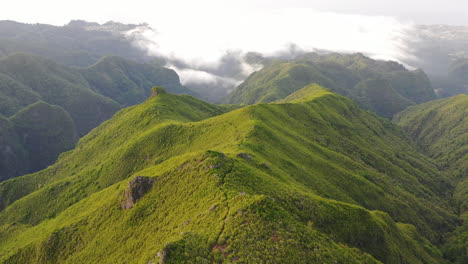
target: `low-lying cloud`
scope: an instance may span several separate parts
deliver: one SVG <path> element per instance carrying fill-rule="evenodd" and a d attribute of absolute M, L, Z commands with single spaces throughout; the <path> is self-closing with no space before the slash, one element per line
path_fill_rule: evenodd
<path fill-rule="evenodd" d="M 231 90 L 254 71 L 260 69 L 260 65 L 247 61 L 246 55 L 251 51 L 266 57 L 290 58 L 306 52 L 321 50 L 345 53 L 360 52 L 377 59 L 406 61 L 412 56 L 405 44 L 414 26 L 410 23 L 405 23 L 390 17 L 355 15 L 320 12 L 310 9 L 254 9 L 248 10 L 234 10 L 212 9 L 188 10 L 180 11 L 176 17 L 172 12 L 171 17 L 162 15 L 156 16 L 152 21 L 148 21 L 149 27 L 144 26 L 127 33 L 136 45 L 144 49 L 151 55 L 165 60 L 167 66 L 177 71 L 183 84 L 189 86 L 216 88 L 222 91 L 213 91 L 214 97 L 219 97 Z"/>

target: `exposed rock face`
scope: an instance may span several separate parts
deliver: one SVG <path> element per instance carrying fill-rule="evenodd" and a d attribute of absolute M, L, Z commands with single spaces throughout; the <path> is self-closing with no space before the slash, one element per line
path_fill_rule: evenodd
<path fill-rule="evenodd" d="M 242 153 L 238 153 L 237 156 L 237 157 L 242 158 L 247 160 L 251 160 L 252 159 L 250 155 L 246 153 L 240 152 Z"/>
<path fill-rule="evenodd" d="M 153 87 L 151 91 L 151 97 L 156 96 L 159 94 L 167 93 L 165 92 L 167 91 L 163 88 L 158 86 L 154 87 Z"/>
<path fill-rule="evenodd" d="M 166 243 L 165 247 L 162 251 L 158 252 L 156 256 L 159 257 L 159 264 L 162 264 L 166 263 L 167 256 L 169 248 L 171 245 L 171 243 Z"/>
<path fill-rule="evenodd" d="M 128 186 L 124 193 L 124 198 L 121 204 L 121 208 L 124 209 L 129 209 L 133 208 L 134 204 L 146 194 L 151 188 L 152 187 L 155 180 L 156 179 L 148 177 L 142 176 L 137 176 L 129 182 Z"/>

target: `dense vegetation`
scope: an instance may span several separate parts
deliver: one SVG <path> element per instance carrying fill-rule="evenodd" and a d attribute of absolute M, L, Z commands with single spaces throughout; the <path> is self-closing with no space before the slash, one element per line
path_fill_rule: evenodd
<path fill-rule="evenodd" d="M 14 176 L 34 172 L 45 168 L 56 161 L 57 157 L 63 152 L 73 148 L 77 140 L 76 130 L 73 121 L 67 112 L 63 108 L 56 106 L 52 106 L 44 102 L 40 101 L 27 107 L 8 119 L 0 116 L 0 180 L 5 180 Z"/>
<path fill-rule="evenodd" d="M 91 89 L 98 93 L 114 100 L 123 106 L 127 106 L 137 104 L 142 102 L 147 98 L 150 93 L 150 89 L 155 85 L 163 86 L 167 88 L 170 92 L 178 94 L 191 94 L 192 92 L 180 84 L 179 78 L 176 72 L 172 70 L 152 64 L 137 63 L 120 57 L 111 56 L 113 57 L 105 57 L 92 66 L 80 70 L 83 76 L 88 82 Z"/>
<path fill-rule="evenodd" d="M 464 94 L 445 99 L 433 101 L 420 105 L 411 107 L 396 116 L 395 121 L 400 125 L 414 138 L 415 138 L 423 150 L 437 161 L 440 166 L 450 177 L 456 186 L 453 196 L 453 202 L 465 224 L 460 227 L 449 236 L 445 250 L 448 257 L 458 263 L 464 263 L 468 262 L 468 153 L 468 95 Z"/>
<path fill-rule="evenodd" d="M 42 171 L 0 183 L 0 262 L 9 263 L 155 263 L 258 263 L 265 262 L 292 263 L 442 263 L 442 254 L 437 247 L 443 240 L 444 234 L 454 229 L 458 220 L 447 201 L 453 186 L 448 178 L 440 172 L 433 160 L 418 152 L 416 144 L 392 123 L 360 109 L 350 100 L 312 84 L 279 102 L 249 106 L 237 109 L 205 103 L 187 95 L 177 96 L 156 87 L 150 98 L 142 104 L 124 109 L 80 140 L 76 148 L 61 155 L 57 163 Z M 133 186 L 144 191 L 128 205 Z"/>
<path fill-rule="evenodd" d="M 391 61 L 381 61 L 373 60 L 360 54 L 346 55 L 337 54 L 319 55 L 315 53 L 309 53 L 290 61 L 272 61 L 261 70 L 252 74 L 227 97 L 226 102 L 231 103 L 251 104 L 261 102 L 269 102 L 283 98 L 311 83 L 317 83 L 338 93 L 351 98 L 364 108 L 373 111 L 382 116 L 391 118 L 394 114 L 413 104 L 425 102 L 435 98 L 435 94 L 427 77 L 421 70 L 409 71 L 399 64 Z"/>
<path fill-rule="evenodd" d="M 22 94 L 26 92 L 28 103 L 41 100 L 53 105 L 58 105 L 64 108 L 72 117 L 80 134 L 84 134 L 105 120 L 111 117 L 120 107 L 116 102 L 93 91 L 89 86 L 85 78 L 76 70 L 43 58 L 21 53 L 19 53 L 0 59 L 0 72 L 10 78 L 18 87 L 22 88 L 19 92 L 13 91 L 8 94 L 9 96 L 2 98 L 2 105 L 11 105 L 13 109 L 19 109 L 27 103 L 21 101 L 23 100 Z M 2 114 L 6 115 L 14 110 L 6 109 Z M 1 87 L 9 87 L 9 85 L 5 85 Z"/>
<path fill-rule="evenodd" d="M 17 53 L 4 58 L 0 59 L 0 114 L 8 118 L 13 116 L 32 104 L 40 101 L 59 106 L 65 110 L 67 115 L 71 116 L 73 124 L 69 124 L 65 117 L 54 121 L 64 121 L 64 124 L 52 124 L 52 128 L 62 127 L 67 128 L 72 127 L 76 128 L 75 134 L 82 136 L 109 118 L 122 107 L 136 104 L 145 100 L 150 94 L 151 87 L 158 84 L 167 86 L 169 91 L 176 93 L 190 93 L 190 91 L 181 85 L 178 76 L 174 71 L 152 64 L 141 64 L 117 57 L 105 57 L 97 63 L 87 68 L 76 68 L 65 66 L 43 58 L 22 53 Z M 26 118 L 23 123 L 31 122 L 28 126 L 34 127 L 35 132 L 46 136 L 50 131 L 49 140 L 41 143 L 53 148 L 53 155 L 49 155 L 47 148 L 35 147 L 37 138 L 28 138 L 27 146 L 29 153 L 36 155 L 42 160 L 35 165 L 24 166 L 22 151 L 15 149 L 4 162 L 0 171 L 0 179 L 4 179 L 19 175 L 23 172 L 31 172 L 32 168 L 41 169 L 55 161 L 57 154 L 56 150 L 70 150 L 69 140 L 66 144 L 61 137 L 53 139 L 54 133 L 46 124 L 51 125 L 45 121 L 43 126 L 40 122 L 48 117 L 49 112 L 42 112 L 38 111 L 33 118 Z M 14 139 L 0 141 L 0 148 L 9 149 L 14 145 L 18 145 Z M 1 122 L 0 129 L 9 135 L 11 125 L 7 122 Z M 22 131 L 21 135 L 30 133 Z"/>
<path fill-rule="evenodd" d="M 174 71 L 154 65 L 137 63 L 117 57 L 107 57 L 102 59 L 98 63 L 87 68 L 79 69 L 65 66 L 43 58 L 22 53 L 17 53 L 0 60 L 0 87 L 2 111 L 1 115 L 10 116 L 23 107 L 38 100 L 42 100 L 48 103 L 61 106 L 70 113 L 76 124 L 79 133 L 83 135 L 113 115 L 119 108 L 141 102 L 149 95 L 152 86 L 160 84 L 166 85 L 169 91 L 176 93 L 189 93 L 190 91 L 182 86 L 177 75 Z"/>

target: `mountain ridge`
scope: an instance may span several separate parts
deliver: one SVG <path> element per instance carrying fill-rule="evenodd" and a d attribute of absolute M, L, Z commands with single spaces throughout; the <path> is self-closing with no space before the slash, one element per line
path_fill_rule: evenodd
<path fill-rule="evenodd" d="M 278 60 L 265 65 L 262 69 L 252 74 L 248 78 L 226 97 L 225 102 L 230 103 L 238 103 L 251 104 L 261 102 L 270 102 L 283 98 L 296 91 L 312 83 L 317 83 L 354 100 L 362 107 L 375 112 L 382 116 L 389 118 L 411 105 L 435 99 L 435 93 L 427 76 L 420 70 L 408 71 L 398 62 L 373 60 L 361 54 L 342 55 L 333 53 L 324 55 L 320 55 L 316 53 L 308 53 L 291 60 Z"/>
<path fill-rule="evenodd" d="M 58 105 L 72 117 L 77 136 L 82 136 L 109 118 L 116 112 L 123 107 L 143 102 L 150 94 L 152 85 L 165 85 L 169 91 L 176 93 L 193 93 L 180 84 L 179 76 L 172 70 L 152 64 L 137 63 L 126 59 L 114 56 L 105 57 L 93 65 L 86 68 L 69 67 L 38 56 L 22 53 L 17 53 L 0 59 L 0 114 L 11 117 L 39 101 L 44 101 L 51 105 Z M 31 172 L 31 167 L 25 165 L 23 170 L 19 170 L 17 165 L 7 168 L 9 163 L 5 163 L 2 170 L 9 173 L 0 173 L 0 179 L 4 179 L 20 175 L 22 171 Z M 47 156 L 48 149 L 45 145 L 39 149 L 38 156 Z M 57 155 L 49 159 L 51 164 L 60 153 L 53 151 Z M 7 148 L 11 146 L 5 141 L 0 148 Z M 67 145 L 60 149 L 68 150 L 71 146 Z M 70 126 L 67 121 L 61 126 L 66 127 Z M 44 131 L 48 131 L 53 134 L 47 127 L 43 127 Z M 11 161 L 11 164 L 22 163 L 19 161 Z M 60 137 L 55 139 L 57 143 L 61 141 Z M 47 116 L 37 117 L 46 120 Z M 45 165 L 35 166 L 42 169 Z M 55 142 L 50 142 L 51 148 Z M 10 171 L 16 171 L 13 175 Z"/>
<path fill-rule="evenodd" d="M 294 261 L 372 263 L 438 263 L 441 257 L 433 243 L 438 243 L 441 234 L 453 229 L 457 221 L 444 199 L 446 190 L 452 187 L 430 159 L 418 153 L 408 137 L 388 121 L 360 109 L 350 100 L 313 85 L 303 91 L 308 100 L 297 102 L 258 104 L 237 109 L 205 103 L 190 96 L 159 92 L 142 104 L 119 111 L 115 116 L 81 139 L 76 149 L 61 155 L 58 163 L 43 171 L 0 183 L 0 199 L 3 209 L 0 213 L 0 236 L 4 237 L 0 258 L 7 262 L 21 261 L 60 262 L 80 263 L 89 261 L 124 262 L 139 252 L 138 262 L 159 261 L 166 263 L 180 262 L 196 259 L 202 262 L 223 262 L 275 260 L 281 262 Z M 135 176 L 154 178 L 153 187 L 130 209 L 121 209 L 123 193 Z M 109 247 L 115 249 L 114 254 L 109 255 Z M 33 207 L 35 214 L 27 214 Z M 415 226 L 395 222 L 409 222 Z"/>

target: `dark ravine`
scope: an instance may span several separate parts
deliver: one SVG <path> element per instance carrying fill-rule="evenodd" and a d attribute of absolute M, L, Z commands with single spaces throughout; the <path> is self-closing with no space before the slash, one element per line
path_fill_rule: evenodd
<path fill-rule="evenodd" d="M 455 188 L 453 192 L 452 202 L 458 215 L 462 221 L 462 225 L 446 237 L 446 241 L 443 249 L 447 258 L 456 263 L 463 263 L 468 261 L 468 253 L 466 250 L 468 247 L 468 135 L 468 95 L 463 94 L 448 98 L 433 101 L 412 107 L 400 113 L 396 116 L 394 121 L 401 126 L 418 142 L 423 151 L 436 160 L 441 168 L 446 172 L 455 184 Z"/>

